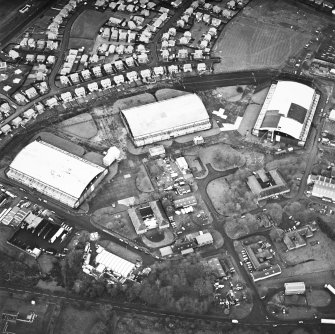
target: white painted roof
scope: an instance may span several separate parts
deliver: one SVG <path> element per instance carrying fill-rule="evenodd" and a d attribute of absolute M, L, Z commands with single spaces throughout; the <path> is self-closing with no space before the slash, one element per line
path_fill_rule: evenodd
<path fill-rule="evenodd" d="M 206 109 L 201 100 L 196 94 L 189 94 L 170 99 L 152 103 L 124 110 L 122 112 L 128 123 L 129 127 L 130 127 L 134 138 L 151 134 L 152 133 L 164 132 L 185 125 L 190 124 L 209 119 Z"/>
<path fill-rule="evenodd" d="M 42 141 L 34 141 L 22 149 L 12 162 L 10 167 L 23 173 L 50 186 L 70 195 L 74 197 L 79 198 L 86 187 L 94 177 L 104 171 L 104 168 L 93 163 L 64 151 L 56 147 Z"/>
<path fill-rule="evenodd" d="M 128 261 L 122 258 L 103 249 L 96 257 L 95 262 L 96 260 L 96 263 L 102 264 L 107 268 L 112 271 L 119 274 L 124 277 L 127 277 L 135 267 L 135 264 Z"/>
<path fill-rule="evenodd" d="M 311 106 L 315 90 L 308 86 L 297 82 L 289 81 L 278 81 L 275 91 L 268 106 L 267 110 L 278 110 L 280 114 L 286 117 L 290 108 L 291 103 L 294 103 L 308 110 Z"/>

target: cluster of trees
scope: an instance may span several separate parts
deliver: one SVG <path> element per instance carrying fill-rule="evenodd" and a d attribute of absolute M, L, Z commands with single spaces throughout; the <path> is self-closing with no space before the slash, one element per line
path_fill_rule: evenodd
<path fill-rule="evenodd" d="M 226 152 L 221 149 L 217 149 L 214 153 L 212 163 L 213 161 L 213 167 L 215 168 L 222 169 L 226 169 L 236 167 L 241 165 L 244 163 L 244 159 L 242 155 L 237 152 L 230 151 Z"/>
<path fill-rule="evenodd" d="M 285 210 L 288 215 L 292 215 L 295 219 L 305 223 L 307 223 L 312 220 L 316 219 L 317 216 L 315 212 L 308 210 L 304 204 L 300 202 L 293 202 L 288 204 L 285 208 Z"/>
<path fill-rule="evenodd" d="M 37 265 L 30 267 L 25 264 L 10 257 L 5 254 L 0 252 L 0 283 L 12 283 L 16 285 L 19 285 L 27 287 L 32 287 L 36 285 L 40 277 L 39 272 Z"/>
<path fill-rule="evenodd" d="M 225 192 L 224 197 L 224 204 L 228 212 L 235 213 L 240 213 L 252 209 L 255 204 L 256 196 L 250 191 L 247 188 L 245 178 L 246 180 L 246 176 L 244 171 L 238 171 L 230 176 L 227 181 L 229 185 L 229 189 Z"/>
<path fill-rule="evenodd" d="M 161 263 L 157 263 L 153 266 L 151 274 L 140 284 L 134 284 L 126 290 L 126 298 L 130 301 L 135 301 L 139 300 L 151 306 L 161 306 L 180 311 L 196 313 L 206 313 L 208 310 L 213 300 L 213 289 L 214 277 L 200 261 L 196 255 L 177 262 L 166 261 Z"/>
<path fill-rule="evenodd" d="M 267 212 L 271 217 L 273 220 L 275 225 L 280 225 L 282 221 L 283 209 L 280 204 L 276 203 L 271 203 L 266 206 L 267 210 Z"/>
<path fill-rule="evenodd" d="M 213 301 L 213 286 L 215 278 L 212 274 L 210 269 L 204 266 L 198 256 L 194 255 L 179 261 L 165 261 L 161 263 L 155 263 L 149 276 L 144 279 L 141 283 L 133 282 L 123 285 L 119 284 L 111 285 L 107 285 L 104 280 L 97 280 L 84 274 L 79 274 L 74 289 L 77 293 L 90 298 L 100 297 L 108 295 L 115 300 L 121 299 L 131 302 L 138 302 L 143 303 L 149 306 L 156 306 L 181 311 L 195 313 L 206 313 Z"/>

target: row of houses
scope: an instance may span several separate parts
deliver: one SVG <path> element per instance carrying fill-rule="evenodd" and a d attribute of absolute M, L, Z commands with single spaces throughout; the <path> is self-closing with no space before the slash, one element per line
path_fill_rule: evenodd
<path fill-rule="evenodd" d="M 129 55 L 134 53 L 135 47 L 132 45 L 125 45 L 121 44 L 119 45 L 103 43 L 98 48 L 98 55 L 103 55 L 107 56 L 111 54 L 116 54 L 121 55 L 125 54 Z"/>
<path fill-rule="evenodd" d="M 49 92 L 49 88 L 48 83 L 44 81 L 42 82 L 37 83 L 30 87 L 15 93 L 13 97 L 17 103 L 21 105 L 29 102 L 35 99 L 40 96 L 47 94 Z"/>
<path fill-rule="evenodd" d="M 140 79 L 146 80 L 155 77 L 159 76 L 170 75 L 181 72 L 181 71 L 185 73 L 194 71 L 192 64 L 188 63 L 181 66 L 176 65 L 162 66 L 157 66 L 150 69 L 146 69 L 139 71 L 130 71 L 124 74 L 119 74 L 114 76 L 113 79 L 114 83 L 117 85 L 121 84 L 127 81 L 131 82 Z M 125 70 L 125 65 L 123 61 L 120 60 L 115 62 L 113 67 L 110 63 L 108 64 L 104 64 L 102 68 L 98 66 L 91 69 L 92 70 L 86 69 L 78 73 L 73 73 L 69 75 L 65 76 L 60 76 L 60 81 L 61 85 L 66 86 L 75 85 L 85 81 L 93 80 L 98 78 L 104 76 L 111 74 L 116 74 L 115 68 L 119 71 Z M 207 70 L 207 65 L 204 63 L 198 63 L 196 66 L 196 71 L 202 73 Z M 87 85 L 91 85 L 98 83 L 91 83 Z M 101 72 L 103 67 L 104 72 L 105 73 Z"/>
<path fill-rule="evenodd" d="M 77 4 L 83 1 L 84 0 L 70 0 L 60 11 L 52 20 L 52 21 L 47 28 L 46 32 L 48 40 L 56 40 L 58 36 L 59 32 L 60 25 L 64 22 L 64 20 L 68 18 L 71 12 L 73 12 L 77 6 Z"/>
<path fill-rule="evenodd" d="M 133 43 L 139 34 L 129 29 L 121 29 L 114 27 L 108 28 L 110 27 L 104 27 L 102 28 L 101 29 L 101 38 L 105 39 L 109 41 L 115 41 L 120 42 Z"/>
<path fill-rule="evenodd" d="M 45 62 L 50 64 L 54 64 L 53 63 L 55 59 L 55 56 L 51 55 L 37 54 L 25 54 L 20 52 L 20 45 L 16 45 L 8 51 L 8 54 L 7 54 L 10 59 L 15 60 L 24 58 L 28 62 Z M 59 41 L 46 41 L 44 49 L 44 51 L 50 51 L 58 49 L 59 45 Z"/>
<path fill-rule="evenodd" d="M 22 115 L 15 118 L 8 123 L 4 125 L 0 128 L 0 135 L 4 135 L 5 136 L 9 134 L 12 130 L 24 125 L 32 119 L 36 118 L 39 114 L 41 114 L 45 111 L 45 107 L 42 103 L 39 103 L 35 104 L 34 108 L 27 109 L 26 111 L 22 113 Z"/>

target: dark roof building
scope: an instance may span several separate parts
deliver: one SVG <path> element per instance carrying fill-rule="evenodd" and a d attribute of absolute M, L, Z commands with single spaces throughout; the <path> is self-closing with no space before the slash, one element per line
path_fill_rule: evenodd
<path fill-rule="evenodd" d="M 282 194 L 287 193 L 290 191 L 286 183 L 280 174 L 276 169 L 268 171 L 263 170 L 265 169 L 259 169 L 255 174 L 248 177 L 247 183 L 253 194 L 257 195 L 259 200 L 265 199 Z"/>

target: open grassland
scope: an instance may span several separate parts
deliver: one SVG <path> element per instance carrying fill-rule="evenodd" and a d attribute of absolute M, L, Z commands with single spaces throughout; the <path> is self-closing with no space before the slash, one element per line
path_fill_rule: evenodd
<path fill-rule="evenodd" d="M 94 44 L 95 39 L 101 26 L 108 20 L 111 15 L 111 11 L 107 10 L 103 13 L 98 11 L 90 10 L 86 10 L 80 14 L 72 26 L 70 34 L 69 43 L 69 48 L 75 48 L 85 46 L 85 49 L 92 49 Z"/>
<path fill-rule="evenodd" d="M 310 38 L 310 34 L 292 30 L 286 27 L 275 26 L 267 22 L 261 22 L 253 18 L 241 16 L 232 24 L 228 25 L 219 38 L 214 48 L 214 55 L 222 58 L 221 63 L 215 65 L 215 71 L 218 72 L 244 70 L 248 69 L 277 68 L 285 64 L 288 57 L 297 53 Z"/>
<path fill-rule="evenodd" d="M 85 113 L 71 118 L 60 123 L 59 123 L 58 127 L 64 132 L 77 137 L 87 139 L 91 138 L 97 135 L 98 131 L 94 121 L 91 115 L 87 113 Z"/>
<path fill-rule="evenodd" d="M 303 48 L 303 47 L 311 38 L 316 29 L 321 29 L 329 24 L 332 18 L 314 10 L 297 2 L 282 0 L 275 1 L 261 0 L 256 0 L 249 3 L 242 12 L 229 23 L 227 25 L 219 37 L 213 50 L 215 55 L 222 58 L 221 64 L 216 64 L 215 67 L 216 72 L 232 71 L 249 69 L 274 68 L 278 68 L 282 66 L 289 57 L 298 54 Z"/>
<path fill-rule="evenodd" d="M 312 238 L 307 240 L 307 245 L 298 249 L 287 252 L 281 249 L 281 256 L 287 264 L 288 267 L 283 269 L 283 275 L 288 276 L 302 275 L 306 273 L 316 272 L 330 270 L 335 270 L 335 260 L 334 256 L 335 248 L 335 243 L 322 232 L 318 230 Z M 314 240 L 318 240 L 319 244 L 312 246 L 309 243 Z"/>

